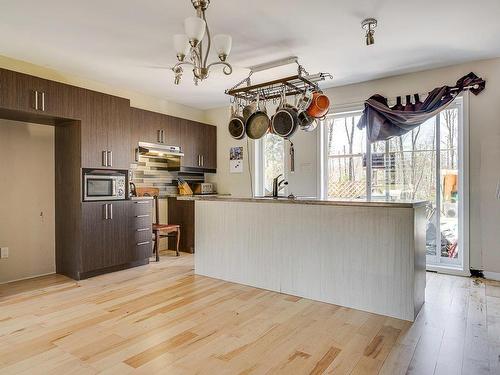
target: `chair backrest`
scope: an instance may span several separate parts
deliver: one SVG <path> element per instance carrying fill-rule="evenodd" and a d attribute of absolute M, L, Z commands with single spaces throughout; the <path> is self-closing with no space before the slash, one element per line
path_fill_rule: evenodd
<path fill-rule="evenodd" d="M 153 197 L 154 204 L 155 208 L 155 224 L 160 224 L 159 215 L 159 206 L 158 202 L 159 192 L 159 188 L 142 187 L 138 187 L 136 188 L 137 196 L 140 197 L 145 197 L 149 196 Z"/>

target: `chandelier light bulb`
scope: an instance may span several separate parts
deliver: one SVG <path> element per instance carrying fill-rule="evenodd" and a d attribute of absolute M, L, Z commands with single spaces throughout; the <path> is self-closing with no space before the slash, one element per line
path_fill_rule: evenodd
<path fill-rule="evenodd" d="M 206 24 L 204 20 L 198 17 L 194 16 L 193 17 L 189 17 L 185 19 L 184 24 L 186 34 L 192 47 L 196 47 L 203 38 L 205 34 Z"/>
<path fill-rule="evenodd" d="M 179 61 L 183 61 L 185 57 L 189 52 L 190 47 L 189 40 L 188 36 L 184 34 L 175 34 L 173 38 L 174 43 L 174 47 Z"/>
<path fill-rule="evenodd" d="M 231 50 L 232 44 L 232 38 L 230 35 L 224 34 L 218 34 L 213 38 L 215 48 L 218 55 L 221 61 L 225 61 Z"/>

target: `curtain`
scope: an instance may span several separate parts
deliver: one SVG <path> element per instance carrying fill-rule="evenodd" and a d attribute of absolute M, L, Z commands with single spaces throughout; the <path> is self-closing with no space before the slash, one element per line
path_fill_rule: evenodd
<path fill-rule="evenodd" d="M 387 99 L 381 95 L 377 94 L 370 97 L 365 103 L 365 107 L 362 115 L 358 123 L 358 128 L 363 129 L 367 126 L 368 132 L 368 139 L 372 142 L 387 140 L 391 138 L 405 134 L 420 125 L 446 108 L 460 92 L 469 89 L 473 94 L 478 95 L 485 87 L 485 81 L 471 72 L 457 81 L 455 86 L 444 86 L 433 89 L 428 95 L 423 102 L 420 102 L 416 93 L 415 96 L 415 103 L 409 103 L 411 95 L 407 95 L 407 102 L 404 107 L 399 100 L 397 105 L 391 108 L 388 105 Z"/>

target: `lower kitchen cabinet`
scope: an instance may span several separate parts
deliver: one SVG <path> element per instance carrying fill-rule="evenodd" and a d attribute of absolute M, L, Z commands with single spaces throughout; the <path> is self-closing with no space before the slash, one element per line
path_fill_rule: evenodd
<path fill-rule="evenodd" d="M 177 224 L 181 226 L 181 232 L 179 250 L 183 252 L 194 253 L 195 251 L 194 244 L 195 222 L 194 224 L 195 206 L 195 201 L 181 201 L 174 197 L 168 198 L 168 224 Z M 169 249 L 175 249 L 175 238 L 169 238 Z"/>
<path fill-rule="evenodd" d="M 146 202 L 150 205 L 128 201 L 82 202 L 82 225 L 81 270 L 80 274 L 84 277 L 89 274 L 96 274 L 100 270 L 104 270 L 116 267 L 148 260 L 152 253 L 151 242 L 152 235 L 151 228 L 151 202 Z M 139 205 L 142 212 L 138 211 Z"/>

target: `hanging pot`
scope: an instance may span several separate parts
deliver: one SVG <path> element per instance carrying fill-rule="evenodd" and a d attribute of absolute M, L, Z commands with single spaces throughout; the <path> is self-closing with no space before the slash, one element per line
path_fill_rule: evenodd
<path fill-rule="evenodd" d="M 304 131 L 309 132 L 313 131 L 317 128 L 318 122 L 318 120 L 313 117 L 308 115 L 306 111 L 302 111 L 298 113 L 298 121 L 300 129 Z"/>
<path fill-rule="evenodd" d="M 319 118 L 324 117 L 328 113 L 330 104 L 329 98 L 321 92 L 315 91 L 313 94 L 312 101 L 310 105 L 307 109 L 307 114 L 312 117 Z"/>
<path fill-rule="evenodd" d="M 259 96 L 257 95 L 256 109 L 248 118 L 245 123 L 245 130 L 248 137 L 252 139 L 260 139 L 269 131 L 270 123 L 269 117 L 267 115 L 265 108 L 261 108 L 260 105 Z"/>
<path fill-rule="evenodd" d="M 280 136 L 284 138 L 288 138 L 292 136 L 295 132 L 297 128 L 298 124 L 298 113 L 296 108 L 287 104 L 286 101 L 285 91 L 283 90 L 280 104 L 275 114 L 272 119 L 271 128 L 273 133 Z"/>
<path fill-rule="evenodd" d="M 235 102 L 235 107 L 237 108 L 232 107 L 232 115 L 228 125 L 228 130 L 232 138 L 237 139 L 242 139 L 245 135 L 245 121 L 243 117 L 244 116 L 239 115 L 238 112 L 238 104 L 239 103 Z"/>
<path fill-rule="evenodd" d="M 242 112 L 245 124 L 248 119 L 257 109 L 257 107 L 256 102 L 251 102 L 253 103 L 248 104 L 244 107 Z"/>

